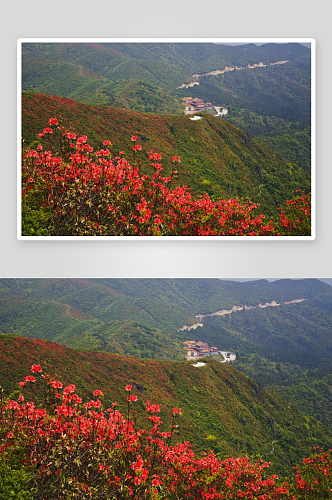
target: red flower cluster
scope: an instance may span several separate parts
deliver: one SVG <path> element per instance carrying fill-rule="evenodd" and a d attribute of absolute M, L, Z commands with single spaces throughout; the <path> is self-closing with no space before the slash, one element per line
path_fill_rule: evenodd
<path fill-rule="evenodd" d="M 281 211 L 280 220 L 280 226 L 286 231 L 288 235 L 305 235 L 310 234 L 311 222 L 311 204 L 310 197 L 304 193 L 297 190 L 297 195 L 295 199 L 287 201 L 287 207 L 278 209 Z"/>
<path fill-rule="evenodd" d="M 297 469 L 296 483 L 292 485 L 281 481 L 275 473 L 269 476 L 268 470 L 271 463 L 250 459 L 246 456 L 219 460 L 213 452 L 197 454 L 189 442 L 171 445 L 172 431 L 179 426 L 172 424 L 170 431 L 161 431 L 161 419 L 154 414 L 160 411 L 159 406 L 146 402 L 147 419 L 150 423 L 150 428 L 137 429 L 130 413 L 130 402 L 139 400 L 134 394 L 127 398 L 128 413 L 127 418 L 115 408 L 115 402 L 105 411 L 99 399 L 78 407 L 83 401 L 74 392 L 76 387 L 72 384 L 63 389 L 62 395 L 53 391 L 55 381 L 48 376 L 41 375 L 38 381 L 46 385 L 44 405 L 46 409 L 38 407 L 38 403 L 29 402 L 25 403 L 22 395 L 16 400 L 1 401 L 0 438 L 0 454 L 14 458 L 16 453 L 31 473 L 29 486 L 37 499 L 48 498 L 128 498 L 148 500 L 168 499 L 209 500 L 242 498 L 260 500 L 293 500 L 330 498 L 332 467 L 332 452 L 319 454 L 304 460 L 301 470 Z M 181 415 L 181 409 L 173 408 L 173 421 Z M 94 396 L 102 395 L 101 390 L 94 390 Z M 132 386 L 127 385 L 126 390 L 131 392 Z"/>
<path fill-rule="evenodd" d="M 113 158 L 108 148 L 93 152 L 93 148 L 87 143 L 87 136 L 81 136 L 76 141 L 76 134 L 61 127 L 55 128 L 60 138 L 58 150 L 54 152 L 39 147 L 35 150 L 29 149 L 23 152 L 22 175 L 22 185 L 23 205 L 38 202 L 48 213 L 48 235 L 57 236 L 130 236 L 269 236 L 310 234 L 310 208 L 309 197 L 303 194 L 301 198 L 287 202 L 287 208 L 281 212 L 281 231 L 278 225 L 270 221 L 265 222 L 265 215 L 255 213 L 259 206 L 249 201 L 245 202 L 234 199 L 213 201 L 207 194 L 194 197 L 187 186 L 181 186 L 171 189 L 172 180 L 177 171 L 171 170 L 169 175 L 164 175 L 162 165 L 157 161 L 161 159 L 161 154 L 149 150 L 150 165 L 154 173 L 150 175 L 142 175 L 138 166 L 139 162 L 130 163 L 121 156 L 123 152 Z M 136 143 L 132 149 L 135 156 L 143 147 Z M 46 128 L 39 137 L 52 133 L 52 129 Z M 180 163 L 180 157 L 174 156 L 171 163 Z M 50 118 L 49 124 L 58 125 L 56 118 Z M 54 148 L 54 137 L 46 139 Z M 111 146 L 110 140 L 105 140 L 103 146 Z M 138 136 L 132 136 L 131 141 L 136 142 Z M 290 209 L 292 217 L 288 216 Z"/>
<path fill-rule="evenodd" d="M 32 372 L 35 373 L 37 372 L 40 373 L 42 372 L 42 369 L 40 365 L 33 365 L 31 369 Z"/>
<path fill-rule="evenodd" d="M 332 451 L 324 452 L 324 450 L 320 450 L 317 454 L 303 460 L 303 463 L 301 467 L 295 467 L 297 473 L 296 476 L 296 486 L 300 493 L 299 492 L 298 499 L 313 498 L 318 500 L 332 497 Z M 314 450 L 319 450 L 319 448 L 315 446 Z"/>

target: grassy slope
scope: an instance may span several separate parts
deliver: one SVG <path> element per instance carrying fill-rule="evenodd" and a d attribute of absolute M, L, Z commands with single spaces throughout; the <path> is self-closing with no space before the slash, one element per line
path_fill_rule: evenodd
<path fill-rule="evenodd" d="M 332 436 L 323 425 L 290 406 L 279 397 L 263 388 L 233 367 L 210 360 L 205 367 L 198 369 L 185 362 L 178 363 L 143 360 L 104 353 L 75 351 L 67 347 L 41 340 L 34 340 L 14 335 L 5 335 L 0 340 L 0 369 L 1 383 L 7 394 L 17 388 L 17 382 L 28 374 L 32 363 L 40 363 L 44 369 L 53 375 L 57 373 L 59 378 L 67 384 L 74 383 L 77 387 L 77 392 L 90 398 L 94 389 L 101 389 L 107 396 L 107 404 L 113 401 L 119 401 L 120 408 L 124 408 L 124 386 L 133 382 L 143 384 L 145 392 L 140 398 L 139 408 L 148 399 L 161 405 L 163 422 L 168 422 L 172 407 L 181 407 L 183 413 L 180 432 L 176 439 L 191 441 L 201 449 L 213 449 L 223 455 L 260 454 L 267 460 L 275 462 L 279 471 L 283 471 L 307 454 L 312 445 L 331 447 Z"/>
<path fill-rule="evenodd" d="M 72 126 L 77 134 L 86 134 L 90 143 L 94 146 L 102 147 L 102 141 L 109 138 L 112 142 L 114 154 L 123 149 L 130 160 L 131 143 L 130 139 L 132 134 L 140 134 L 146 137 L 143 141 L 145 146 L 141 156 L 143 163 L 142 170 L 151 174 L 147 150 L 152 149 L 162 154 L 164 171 L 168 173 L 171 167 L 171 156 L 176 155 L 182 157 L 177 184 L 188 184 L 195 193 L 203 193 L 207 191 L 209 195 L 227 198 L 248 198 L 261 205 L 260 210 L 267 215 L 278 214 L 277 208 L 291 198 L 296 189 L 310 191 L 310 177 L 302 169 L 278 156 L 265 146 L 259 143 L 223 119 L 207 115 L 195 122 L 184 116 L 165 116 L 139 113 L 110 107 L 92 107 L 63 98 L 28 93 L 23 95 L 22 103 L 23 137 L 28 144 L 36 140 L 37 135 L 46 125 L 50 117 L 55 117 L 66 127 Z M 51 146 L 46 142 L 45 147 Z"/>

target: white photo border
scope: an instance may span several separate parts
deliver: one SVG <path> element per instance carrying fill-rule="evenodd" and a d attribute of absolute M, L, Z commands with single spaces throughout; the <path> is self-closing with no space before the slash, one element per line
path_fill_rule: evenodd
<path fill-rule="evenodd" d="M 161 241 L 165 240 L 182 241 L 192 240 L 196 241 L 245 240 L 255 241 L 260 240 L 266 241 L 315 240 L 316 236 L 316 40 L 312 38 L 273 38 L 252 37 L 248 38 L 18 38 L 17 43 L 17 239 L 27 241 L 57 240 L 82 241 L 112 241 L 116 240 L 127 241 Z M 312 208 L 311 215 L 311 236 L 306 236 L 179 236 L 63 236 L 22 236 L 21 231 L 22 218 L 21 207 L 21 145 L 22 123 L 21 103 L 22 87 L 22 43 L 197 43 L 238 44 L 255 43 L 259 44 L 272 43 L 311 43 L 311 49 L 311 204 Z"/>

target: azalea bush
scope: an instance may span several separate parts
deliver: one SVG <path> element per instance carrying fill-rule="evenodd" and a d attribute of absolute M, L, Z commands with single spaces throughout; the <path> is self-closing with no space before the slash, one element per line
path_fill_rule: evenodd
<path fill-rule="evenodd" d="M 296 480 L 297 498 L 300 500 L 309 498 L 319 500 L 332 498 L 332 451 L 325 452 L 324 450 L 320 450 L 310 457 L 303 460 L 301 467 L 296 467 Z M 319 450 L 316 446 L 314 449 Z"/>
<path fill-rule="evenodd" d="M 279 208 L 280 212 L 280 229 L 282 233 L 289 235 L 310 235 L 311 227 L 311 203 L 310 196 L 298 190 L 297 189 L 295 199 L 287 201 L 286 207 Z"/>
<path fill-rule="evenodd" d="M 284 499 L 292 500 L 330 498 L 332 462 L 331 453 L 322 453 L 305 460 L 302 468 L 297 470 L 296 480 L 293 485 L 283 481 L 275 474 L 269 475 L 270 463 L 245 457 L 220 459 L 211 451 L 202 453 L 196 452 L 189 442 L 172 444 L 173 430 L 179 426 L 182 412 L 180 408 L 172 408 L 173 419 L 169 430 L 162 430 L 159 405 L 148 401 L 144 404 L 147 425 L 139 427 L 136 423 L 138 396 L 134 394 L 132 385 L 126 385 L 125 411 L 118 411 L 116 402 L 104 409 L 102 391 L 96 389 L 93 393 L 94 398 L 85 402 L 77 395 L 75 385 L 64 386 L 60 380 L 44 374 L 41 365 L 32 365 L 32 373 L 19 383 L 21 394 L 15 399 L 5 399 L 2 395 L 0 419 L 0 465 L 1 471 L 0 492 L 4 498 L 12 498 L 37 500 L 74 499 L 140 499 L 159 500 L 236 499 L 240 498 L 261 500 Z"/>
<path fill-rule="evenodd" d="M 84 498 L 150 498 L 153 488 L 159 484 L 158 478 L 162 462 L 169 447 L 172 431 L 164 432 L 159 430 L 162 423 L 156 414 L 160 411 L 159 406 L 146 403 L 147 419 L 151 424 L 148 430 L 135 428 L 131 407 L 138 399 L 136 395 L 131 394 L 132 386 L 127 386 L 127 410 L 125 415 L 117 410 L 117 403 L 113 403 L 108 409 L 102 407 L 103 392 L 99 390 L 94 391 L 94 399 L 83 404 L 82 400 L 75 392 L 75 386 L 71 384 L 65 387 L 60 381 L 43 374 L 41 365 L 32 365 L 33 375 L 29 375 L 19 384 L 24 393 L 28 392 L 31 400 L 25 403 L 25 396 L 20 395 L 17 401 L 11 400 L 1 403 L 1 452 L 7 461 L 9 454 L 26 467 L 31 477 L 28 483 L 35 499 Z M 181 409 L 173 408 L 174 419 L 181 413 Z"/>
<path fill-rule="evenodd" d="M 102 148 L 96 151 L 87 143 L 87 136 L 77 137 L 75 133 L 60 126 L 56 118 L 50 118 L 48 126 L 37 136 L 44 144 L 37 144 L 35 149 L 22 147 L 22 235 L 74 236 L 262 236 L 286 234 L 297 234 L 297 226 L 284 224 L 279 227 L 271 221 L 265 221 L 265 216 L 257 212 L 259 205 L 250 202 L 233 199 L 213 201 L 207 194 L 193 196 L 187 186 L 171 187 L 174 177 L 178 174 L 176 167 L 181 162 L 178 156 L 172 157 L 172 167 L 166 176 L 162 167 L 160 153 L 149 150 L 149 156 L 151 174 L 142 174 L 141 169 L 142 145 L 137 143 L 138 136 L 132 136 L 132 157 L 130 161 L 125 159 L 123 150 L 113 157 L 111 140 L 105 140 Z M 310 214 L 300 212 L 306 221 L 301 227 L 300 234 L 310 234 Z M 299 208 L 292 205 L 294 214 Z"/>

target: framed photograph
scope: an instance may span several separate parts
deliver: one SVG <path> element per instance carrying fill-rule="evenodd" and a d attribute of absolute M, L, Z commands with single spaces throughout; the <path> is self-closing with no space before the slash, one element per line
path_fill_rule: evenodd
<path fill-rule="evenodd" d="M 18 240 L 68 239 L 78 241 L 90 239 L 157 239 L 232 240 L 236 239 L 315 240 L 315 40 L 311 38 L 203 39 L 151 39 L 19 39 L 17 43 L 18 55 L 17 97 L 18 101 L 18 135 L 17 234 Z"/>

